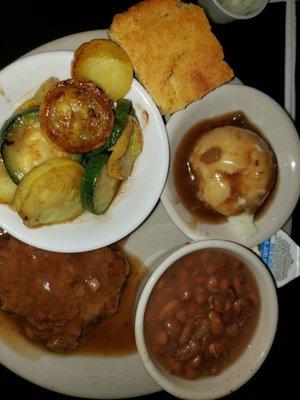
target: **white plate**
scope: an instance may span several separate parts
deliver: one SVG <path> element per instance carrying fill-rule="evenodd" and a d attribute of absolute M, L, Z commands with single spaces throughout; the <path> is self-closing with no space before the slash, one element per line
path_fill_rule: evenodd
<path fill-rule="evenodd" d="M 170 143 L 171 163 L 168 178 L 161 199 L 170 217 L 184 233 L 194 240 L 209 239 L 224 239 L 236 242 L 251 248 L 262 242 L 277 232 L 286 222 L 292 213 L 299 197 L 300 189 L 300 144 L 297 132 L 291 120 L 283 109 L 271 98 L 259 90 L 242 85 L 226 84 L 210 93 L 202 99 L 191 104 L 186 108 L 172 115 L 167 124 L 167 130 Z M 194 223 L 192 217 L 183 205 L 179 201 L 174 184 L 172 164 L 174 155 L 181 139 L 189 129 L 199 121 L 219 116 L 233 111 L 242 111 L 250 121 L 258 127 L 273 149 L 277 163 L 277 180 L 274 198 L 270 202 L 263 214 L 255 223 L 258 229 L 257 235 L 252 238 L 245 238 L 229 223 L 218 224 Z"/>
<path fill-rule="evenodd" d="M 139 226 L 149 214 L 158 201 L 164 185 L 167 174 L 169 162 L 169 150 L 165 126 L 156 105 L 141 84 L 134 80 L 130 90 L 125 97 L 132 101 L 143 132 L 143 150 L 136 162 L 132 173 L 111 205 L 109 209 L 104 215 L 96 216 L 86 211 L 78 218 L 72 222 L 33 229 L 27 228 L 17 213 L 7 206 L 0 205 L 0 224 L 8 233 L 33 246 L 53 251 L 64 252 L 75 252 L 86 251 L 102 247 L 111 244 L 127 235 Z M 39 86 L 52 75 L 62 79 L 70 78 L 70 68 L 74 53 L 70 51 L 55 51 L 36 54 L 16 61 L 0 72 L 0 85 L 3 95 L 0 94 L 0 127 L 15 110 L 24 101 L 32 97 Z M 148 115 L 147 122 L 143 117 L 145 111 Z"/>
<path fill-rule="evenodd" d="M 40 386 L 64 394 L 83 397 L 104 399 L 113 398 L 126 398 L 150 394 L 160 390 L 159 386 L 151 379 L 142 364 L 137 354 L 129 356 L 112 358 L 69 355 L 62 356 L 39 350 L 29 344 L 21 337 L 13 338 L 14 345 L 12 349 L 6 341 L 2 342 L 0 335 L 0 359 L 2 364 L 20 376 Z M 160 201 L 155 209 L 141 226 L 131 234 L 126 244 L 126 250 L 139 257 L 149 267 L 154 260 L 169 250 L 187 243 L 191 240 L 172 222 Z M 75 34 L 48 43 L 32 51 L 27 55 L 45 51 L 62 50 L 74 50 L 84 42 L 97 38 L 106 38 L 106 29 Z M 23 355 L 25 348 L 27 355 Z M 6 332 L 11 336 L 11 332 Z"/>

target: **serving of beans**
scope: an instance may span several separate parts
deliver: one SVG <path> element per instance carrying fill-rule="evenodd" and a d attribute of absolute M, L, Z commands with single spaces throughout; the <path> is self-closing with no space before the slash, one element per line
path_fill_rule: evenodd
<path fill-rule="evenodd" d="M 178 260 L 164 273 L 155 286 L 149 298 L 146 309 L 144 323 L 145 341 L 150 352 L 157 362 L 169 373 L 189 379 L 194 379 L 202 375 L 215 375 L 236 359 L 247 346 L 254 331 L 258 318 L 260 303 L 260 298 L 256 282 L 249 268 L 235 256 L 229 252 L 216 249 L 194 251 Z"/>

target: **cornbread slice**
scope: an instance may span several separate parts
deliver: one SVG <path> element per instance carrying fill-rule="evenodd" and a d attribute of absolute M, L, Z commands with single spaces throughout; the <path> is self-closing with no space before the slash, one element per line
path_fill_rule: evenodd
<path fill-rule="evenodd" d="M 223 59 L 223 49 L 211 31 L 209 23 L 202 8 L 192 4 L 186 4 L 178 0 L 145 0 L 131 7 L 128 11 L 115 16 L 109 30 L 109 37 L 123 48 L 129 56 L 133 65 L 137 79 L 144 85 L 160 109 L 162 114 L 170 114 L 185 107 L 191 102 L 202 97 L 212 90 L 233 78 L 233 71 Z"/>

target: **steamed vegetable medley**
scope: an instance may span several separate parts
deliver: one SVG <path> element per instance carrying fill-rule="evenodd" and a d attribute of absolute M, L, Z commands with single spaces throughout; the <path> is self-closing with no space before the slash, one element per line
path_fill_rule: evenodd
<path fill-rule="evenodd" d="M 142 132 L 134 111 L 131 101 L 123 98 L 131 86 L 133 71 L 131 63 L 127 55 L 119 46 L 108 40 L 98 39 L 82 45 L 75 53 L 72 68 L 72 78 L 62 81 L 52 77 L 43 83 L 33 98 L 24 103 L 4 124 L 0 132 L 1 157 L 0 162 L 0 202 L 12 205 L 29 228 L 50 224 L 55 224 L 73 220 L 86 209 L 95 214 L 105 213 L 119 189 L 121 183 L 130 176 L 135 161 L 142 150 Z"/>

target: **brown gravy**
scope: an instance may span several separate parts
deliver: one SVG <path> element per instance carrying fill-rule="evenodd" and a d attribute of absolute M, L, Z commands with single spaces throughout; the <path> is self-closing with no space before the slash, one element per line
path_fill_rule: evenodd
<path fill-rule="evenodd" d="M 146 268 L 140 259 L 127 253 L 131 264 L 131 273 L 127 279 L 126 286 L 121 297 L 118 311 L 113 316 L 101 319 L 98 323 L 86 336 L 75 351 L 77 353 L 87 353 L 93 355 L 97 355 L 116 356 L 128 354 L 136 352 L 136 348 L 134 332 L 134 305 L 139 284 L 146 272 Z"/>
<path fill-rule="evenodd" d="M 197 140 L 207 132 L 215 128 L 231 125 L 251 130 L 265 139 L 261 131 L 248 119 L 242 111 L 237 111 L 213 118 L 198 122 L 185 134 L 178 147 L 174 158 L 173 167 L 173 175 L 176 191 L 180 200 L 190 213 L 193 218 L 197 221 L 201 221 L 210 224 L 219 224 L 227 221 L 225 216 L 215 211 L 203 202 L 199 200 L 196 195 L 198 188 L 192 172 L 188 163 L 188 159 L 193 148 Z M 261 207 L 255 212 L 255 220 L 261 217 L 274 197 L 276 191 L 277 179 L 268 197 Z"/>

